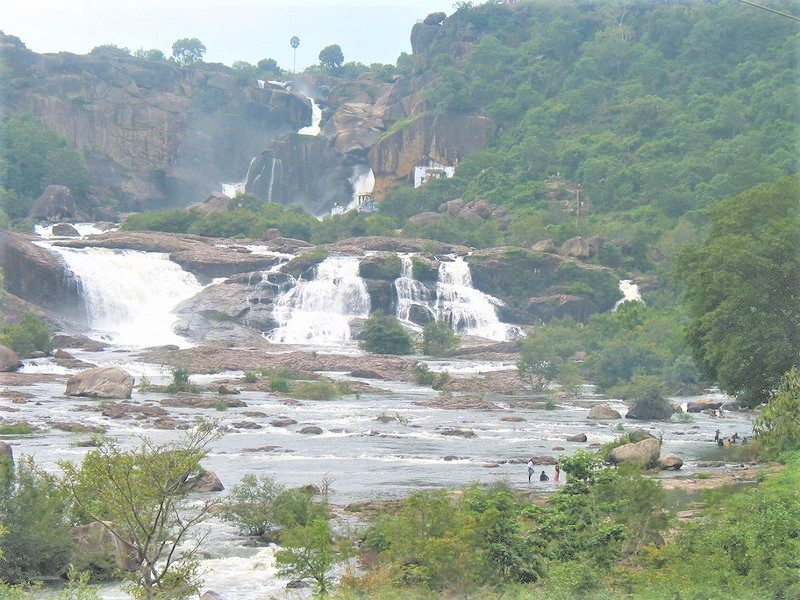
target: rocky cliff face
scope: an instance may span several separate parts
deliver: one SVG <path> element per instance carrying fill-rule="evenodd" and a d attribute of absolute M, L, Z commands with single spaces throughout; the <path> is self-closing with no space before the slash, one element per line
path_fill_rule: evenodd
<path fill-rule="evenodd" d="M 281 134 L 295 130 L 310 119 L 310 108 L 304 98 L 281 89 L 259 89 L 254 82 L 240 81 L 227 66 L 202 64 L 197 68 L 182 68 L 170 63 L 142 60 L 127 56 L 55 54 L 40 55 L 28 50 L 12 36 L 1 36 L 0 55 L 4 64 L 2 108 L 9 113 L 33 113 L 46 128 L 63 135 L 75 146 L 85 151 L 93 181 L 92 194 L 121 200 L 123 209 L 187 203 L 205 196 L 223 181 L 241 181 L 250 158 Z"/>

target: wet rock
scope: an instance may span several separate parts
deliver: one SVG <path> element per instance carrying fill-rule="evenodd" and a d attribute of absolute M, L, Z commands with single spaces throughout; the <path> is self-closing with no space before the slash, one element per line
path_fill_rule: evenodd
<path fill-rule="evenodd" d="M 66 223 L 59 223 L 54 225 L 52 229 L 52 235 L 59 237 L 80 237 L 80 233 L 73 225 Z"/>
<path fill-rule="evenodd" d="M 628 419 L 643 420 L 668 420 L 674 411 L 673 405 L 666 401 L 661 401 L 641 400 L 633 403 L 624 417 Z"/>
<path fill-rule="evenodd" d="M 483 466 L 481 467 L 488 468 L 498 468 L 500 465 L 496 463 L 485 463 L 481 465 Z"/>
<path fill-rule="evenodd" d="M 186 491 L 201 493 L 218 492 L 225 490 L 224 486 L 218 477 L 214 472 L 207 471 L 197 476 L 190 476 L 184 484 Z"/>
<path fill-rule="evenodd" d="M 687 412 L 692 413 L 698 413 L 710 409 L 717 410 L 723 405 L 723 401 L 715 400 L 708 398 L 699 400 L 688 402 L 687 405 Z"/>
<path fill-rule="evenodd" d="M 603 420 L 622 419 L 620 413 L 605 404 L 601 404 L 592 407 L 586 419 Z"/>
<path fill-rule="evenodd" d="M 104 350 L 106 345 L 100 342 L 81 335 L 56 334 L 53 338 L 53 344 L 61 348 L 76 348 L 91 352 L 98 352 Z"/>
<path fill-rule="evenodd" d="M 34 220 L 43 220 L 53 222 L 75 219 L 76 209 L 72 194 L 68 187 L 61 185 L 48 185 L 44 191 L 34 202 L 30 209 L 28 217 Z"/>
<path fill-rule="evenodd" d="M 297 422 L 296 420 L 289 418 L 279 418 L 271 421 L 270 424 L 275 427 L 285 427 L 296 424 Z"/>
<path fill-rule="evenodd" d="M 95 573 L 100 572 L 110 577 L 115 569 L 130 572 L 136 571 L 139 565 L 134 548 L 114 533 L 115 525 L 110 522 L 96 522 L 73 527 L 69 530 L 73 541 L 71 560 L 83 568 L 88 568 Z"/>
<path fill-rule="evenodd" d="M 473 438 L 477 436 L 474 431 L 470 429 L 447 428 L 439 432 L 441 435 L 468 438 Z"/>
<path fill-rule="evenodd" d="M 323 429 L 317 426 L 306 426 L 301 428 L 298 432 L 302 434 L 318 435 L 323 433 Z"/>
<path fill-rule="evenodd" d="M 383 415 L 379 415 L 375 420 L 384 424 L 386 424 L 395 420 L 395 416 Z"/>
<path fill-rule="evenodd" d="M 251 421 L 239 421 L 231 423 L 232 426 L 238 429 L 252 429 L 250 430 L 259 429 L 263 427 L 259 424 Z"/>
<path fill-rule="evenodd" d="M 373 370 L 367 369 L 358 369 L 350 372 L 349 376 L 356 378 L 374 379 L 381 380 L 385 378 L 378 372 Z"/>
<path fill-rule="evenodd" d="M 7 459 L 13 464 L 13 451 L 11 445 L 5 442 L 0 441 L 0 461 Z"/>
<path fill-rule="evenodd" d="M 456 460 L 460 460 L 460 457 L 453 455 L 448 455 L 443 457 L 443 460 L 447 462 L 455 461 Z"/>
<path fill-rule="evenodd" d="M 401 276 L 402 262 L 396 253 L 379 253 L 362 258 L 359 264 L 359 276 L 364 279 L 387 280 L 392 282 Z"/>
<path fill-rule="evenodd" d="M 121 402 L 117 403 L 103 404 L 101 410 L 101 414 L 106 417 L 114 419 L 127 418 L 137 415 L 139 418 L 154 417 L 154 418 L 163 417 L 168 415 L 167 411 L 159 407 L 149 404 L 137 404 Z"/>
<path fill-rule="evenodd" d="M 251 453 L 266 453 L 273 452 L 281 448 L 278 446 L 273 446 L 265 446 L 253 448 L 246 448 L 241 451 Z"/>
<path fill-rule="evenodd" d="M 66 396 L 76 396 L 115 399 L 126 399 L 131 397 L 134 382 L 134 378 L 122 369 L 111 367 L 99 367 L 78 373 L 70 377 L 67 381 L 65 393 Z"/>
<path fill-rule="evenodd" d="M 565 449 L 565 447 L 559 446 L 555 446 L 551 448 L 553 449 L 551 450 L 556 451 L 564 451 Z"/>
<path fill-rule="evenodd" d="M 48 356 L 46 352 L 42 351 L 32 351 L 28 356 L 29 358 L 34 359 L 40 359 L 45 358 Z"/>
<path fill-rule="evenodd" d="M 15 372 L 21 365 L 19 357 L 15 351 L 4 345 L 0 345 L 0 372 Z"/>
<path fill-rule="evenodd" d="M 523 417 L 519 416 L 508 416 L 504 417 L 501 417 L 500 421 L 509 422 L 524 422 L 527 420 Z"/>
<path fill-rule="evenodd" d="M 682 459 L 674 455 L 666 455 L 659 458 L 657 462 L 658 466 L 661 470 L 678 470 L 682 467 L 683 463 Z"/>
<path fill-rule="evenodd" d="M 190 426 L 186 423 L 171 417 L 161 417 L 156 419 L 153 423 L 153 427 L 157 429 L 166 430 L 188 429 Z"/>
<path fill-rule="evenodd" d="M 247 404 L 243 401 L 238 399 L 228 398 L 222 398 L 210 396 L 206 396 L 186 395 L 180 394 L 175 397 L 161 400 L 161 404 L 165 406 L 189 408 L 200 408 L 204 409 L 217 408 L 224 405 L 227 408 L 247 407 Z"/>
<path fill-rule="evenodd" d="M 57 359 L 74 359 L 75 357 L 71 354 L 61 349 L 57 349 L 53 354 L 53 357 Z"/>
<path fill-rule="evenodd" d="M 424 405 L 429 407 L 448 410 L 498 410 L 499 407 L 493 403 L 480 397 L 451 395 L 447 394 L 441 394 L 434 399 L 424 403 Z"/>
<path fill-rule="evenodd" d="M 200 599 L 201 600 L 225 600 L 225 598 L 219 594 L 211 590 L 207 590 L 209 591 L 204 592 Z"/>
<path fill-rule="evenodd" d="M 307 582 L 300 580 L 292 580 L 285 585 L 286 589 L 302 589 L 310 587 Z"/>
<path fill-rule="evenodd" d="M 660 456 L 661 444 L 657 439 L 647 439 L 642 441 L 623 445 L 613 449 L 610 454 L 610 461 L 615 464 L 622 463 L 629 463 L 647 467 L 654 465 Z"/>
<path fill-rule="evenodd" d="M 423 327 L 435 320 L 434 314 L 426 307 L 414 303 L 409 310 L 409 321 L 419 326 Z"/>
<path fill-rule="evenodd" d="M 58 423 L 50 423 L 51 427 L 64 431 L 72 433 L 103 433 L 105 429 L 99 426 L 93 426 L 72 422 L 62 422 Z"/>
<path fill-rule="evenodd" d="M 218 393 L 222 395 L 235 395 L 240 394 L 240 390 L 230 385 L 226 384 L 221 384 L 218 388 Z"/>
<path fill-rule="evenodd" d="M 566 441 L 575 442 L 586 442 L 587 438 L 586 434 L 582 433 L 578 434 L 565 437 Z"/>
<path fill-rule="evenodd" d="M 248 417 L 255 418 L 266 418 L 268 415 L 265 413 L 257 411 L 245 411 L 241 413 L 241 414 Z"/>

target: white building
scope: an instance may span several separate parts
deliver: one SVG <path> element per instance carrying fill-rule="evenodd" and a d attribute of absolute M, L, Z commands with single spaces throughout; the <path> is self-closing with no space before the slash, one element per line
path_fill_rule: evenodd
<path fill-rule="evenodd" d="M 417 188 L 424 184 L 431 179 L 452 178 L 454 175 L 456 167 L 444 165 L 430 160 L 427 166 L 419 165 L 414 168 L 414 187 Z"/>

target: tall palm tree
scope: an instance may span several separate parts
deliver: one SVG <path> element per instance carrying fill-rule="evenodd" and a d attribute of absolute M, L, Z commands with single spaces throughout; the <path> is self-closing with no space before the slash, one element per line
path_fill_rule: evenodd
<path fill-rule="evenodd" d="M 296 73 L 296 49 L 300 44 L 300 40 L 297 36 L 293 36 L 290 40 L 290 44 L 293 49 L 293 72 Z"/>

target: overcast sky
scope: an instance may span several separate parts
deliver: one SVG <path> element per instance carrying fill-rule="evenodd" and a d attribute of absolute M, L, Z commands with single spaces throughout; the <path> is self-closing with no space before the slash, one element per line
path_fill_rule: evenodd
<path fill-rule="evenodd" d="M 5 33 L 19 36 L 29 49 L 40 53 L 65 51 L 82 54 L 101 44 L 112 43 L 131 50 L 157 48 L 170 55 L 172 44 L 176 39 L 198 37 L 207 47 L 205 61 L 229 64 L 238 59 L 254 63 L 265 57 L 275 58 L 282 68 L 292 69 L 292 51 L 288 40 L 295 35 L 302 41 L 297 51 L 297 69 L 318 63 L 319 50 L 330 44 L 340 44 L 346 61 L 394 63 L 401 52 L 410 52 L 409 34 L 414 23 L 434 11 L 453 12 L 453 0 L 253 0 L 225 2 L 221 0 L 0 0 L 0 27 Z"/>

